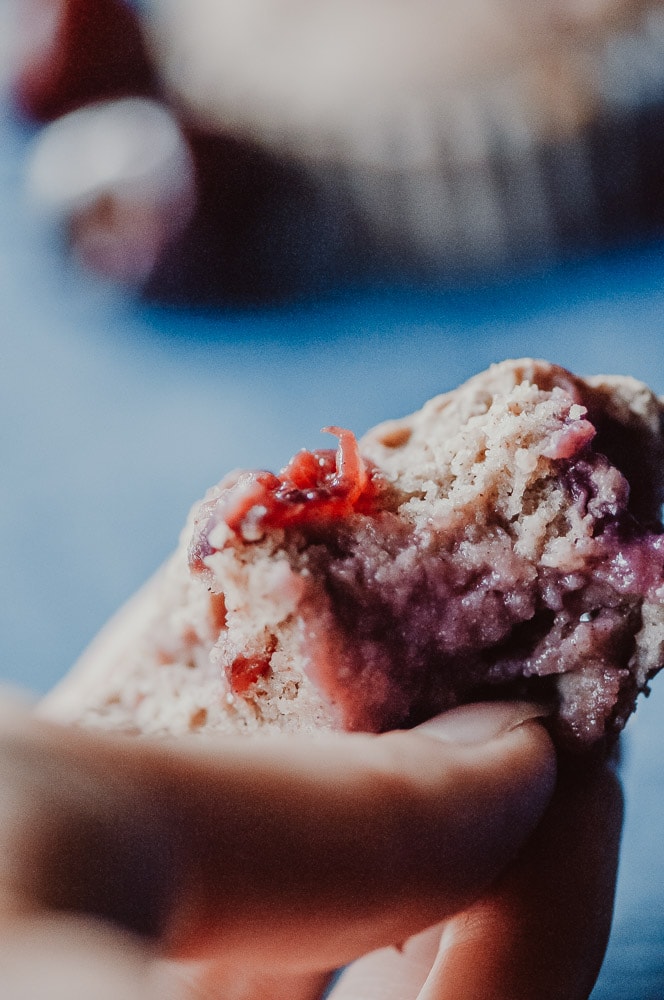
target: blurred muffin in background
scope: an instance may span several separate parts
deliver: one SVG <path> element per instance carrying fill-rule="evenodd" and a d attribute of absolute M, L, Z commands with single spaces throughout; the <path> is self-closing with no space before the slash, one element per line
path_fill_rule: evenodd
<path fill-rule="evenodd" d="M 222 301 L 296 294 L 348 279 L 407 276 L 440 283 L 460 277 L 477 278 L 617 240 L 655 234 L 664 224 L 664 3 L 626 0 L 158 0 L 142 4 L 138 15 L 122 0 L 29 0 L 30 22 L 42 39 L 16 73 L 15 92 L 34 118 L 54 118 L 84 104 L 138 93 L 168 106 L 184 152 L 177 158 L 180 184 L 143 186 L 144 209 L 138 209 L 135 190 L 127 211 L 126 154 L 90 197 L 91 184 L 79 178 L 86 197 L 60 202 L 73 242 L 82 247 L 103 244 L 105 253 L 82 253 L 98 268 L 158 296 Z M 63 119 L 45 131 L 33 156 L 42 158 L 42 178 L 69 171 L 68 139 L 52 140 Z M 93 125 L 110 109 L 101 103 L 85 121 L 73 119 L 79 148 L 95 143 Z M 35 196 L 55 206 L 33 163 Z M 145 143 L 147 133 L 128 125 L 125 145 Z"/>

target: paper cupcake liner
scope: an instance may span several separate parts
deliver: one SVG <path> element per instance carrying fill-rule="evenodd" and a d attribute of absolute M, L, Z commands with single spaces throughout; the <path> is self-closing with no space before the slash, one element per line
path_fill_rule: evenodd
<path fill-rule="evenodd" d="M 285 202 L 289 211 L 268 211 L 270 227 L 259 257 L 273 257 L 277 285 L 280 264 L 297 275 L 298 259 L 327 269 L 329 274 L 405 270 L 435 280 L 458 274 L 486 274 L 529 261 L 555 259 L 575 249 L 655 230 L 663 218 L 658 162 L 664 159 L 664 131 L 659 127 L 664 105 L 664 8 L 659 4 L 598 4 L 585 21 L 573 3 L 564 8 L 571 26 L 542 51 L 540 63 L 508 61 L 499 72 L 469 72 L 456 88 L 447 77 L 438 92 L 428 76 L 421 88 L 406 89 L 391 102 L 371 92 L 371 72 L 367 72 L 366 91 L 348 104 L 342 128 L 326 106 L 324 88 L 320 87 L 320 121 L 308 130 L 294 110 L 290 124 L 284 109 L 272 120 L 258 98 L 237 85 L 235 93 L 219 92 L 215 111 L 214 72 L 197 112 L 256 148 L 270 170 L 298 177 Z"/>

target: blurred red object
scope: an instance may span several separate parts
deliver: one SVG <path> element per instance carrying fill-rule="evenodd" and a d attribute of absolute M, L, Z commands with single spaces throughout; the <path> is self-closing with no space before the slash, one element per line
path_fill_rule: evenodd
<path fill-rule="evenodd" d="M 19 12 L 17 57 L 13 85 L 15 98 L 24 113 L 41 122 L 49 121 L 88 102 L 102 98 L 153 94 L 157 88 L 137 14 L 122 0 L 22 0 Z"/>

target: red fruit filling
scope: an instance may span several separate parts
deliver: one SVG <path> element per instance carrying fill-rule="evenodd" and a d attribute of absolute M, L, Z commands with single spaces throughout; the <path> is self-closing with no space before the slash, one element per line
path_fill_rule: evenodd
<path fill-rule="evenodd" d="M 222 521 L 246 542 L 260 540 L 268 529 L 303 526 L 343 520 L 354 513 L 372 514 L 375 510 L 378 487 L 376 473 L 368 468 L 360 453 L 355 436 L 351 431 L 335 427 L 323 428 L 339 438 L 338 449 L 301 450 L 278 475 L 264 471 L 240 472 L 224 482 L 219 495 L 203 504 L 190 550 L 190 566 L 195 573 L 204 570 L 204 559 L 216 550 L 209 540 L 213 528 Z"/>
<path fill-rule="evenodd" d="M 226 626 L 227 620 L 227 611 L 224 594 L 222 593 L 214 593 L 210 595 L 210 618 L 213 629 L 219 632 L 223 630 Z"/>
<path fill-rule="evenodd" d="M 227 669 L 227 676 L 231 690 L 237 695 L 245 695 L 250 689 L 260 678 L 268 675 L 270 671 L 270 655 L 252 657 L 238 656 Z"/>
<path fill-rule="evenodd" d="M 190 552 L 192 570 L 201 572 L 215 548 L 215 530 L 222 522 L 229 529 L 216 545 L 260 541 L 268 528 L 295 529 L 280 541 L 295 571 L 309 583 L 299 608 L 305 621 L 310 676 L 337 712 L 343 729 L 376 731 L 413 725 L 439 711 L 476 699 L 511 696 L 546 700 L 556 709 L 551 726 L 560 743 L 577 750 L 622 727 L 644 682 L 635 640 L 642 627 L 642 605 L 664 603 L 664 534 L 646 501 L 656 487 L 645 489 L 637 452 L 622 441 L 609 420 L 594 425 L 583 416 L 561 420 L 546 455 L 556 463 L 556 488 L 560 494 L 560 515 L 553 538 L 570 539 L 569 562 L 543 563 L 515 543 L 514 524 L 500 517 L 475 523 L 472 507 L 462 522 L 417 525 L 398 515 L 378 471 L 367 469 L 351 432 L 330 428 L 339 438 L 339 449 L 298 453 L 279 475 L 263 472 L 239 473 L 202 506 Z M 238 657 L 226 671 L 232 691 L 243 696 L 270 668 L 271 648 L 260 656 Z M 574 525 L 583 521 L 587 528 L 577 537 Z M 658 667 L 654 660 L 645 662 L 649 675 Z M 632 470 L 636 489 L 629 490 Z"/>

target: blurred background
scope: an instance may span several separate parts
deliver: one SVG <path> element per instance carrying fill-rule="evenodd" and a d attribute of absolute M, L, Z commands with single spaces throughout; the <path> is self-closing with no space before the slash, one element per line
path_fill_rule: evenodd
<path fill-rule="evenodd" d="M 280 468 L 299 447 L 327 446 L 318 429 L 332 422 L 362 432 L 379 420 L 404 414 L 491 363 L 510 356 L 539 355 L 583 373 L 616 372 L 634 375 L 664 394 L 664 4 L 621 0 L 447 0 L 278 3 L 271 0 L 168 0 L 131 6 L 121 0 L 0 0 L 0 672 L 3 680 L 42 693 L 61 677 L 106 619 L 170 553 L 190 505 L 232 466 Z M 659 681 L 625 734 L 623 767 L 627 815 L 614 933 L 594 1000 L 662 1000 L 664 988 L 664 682 Z"/>

